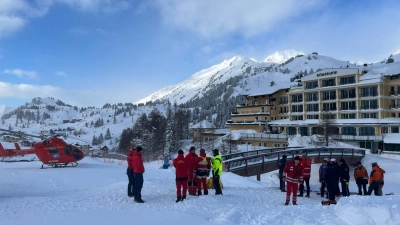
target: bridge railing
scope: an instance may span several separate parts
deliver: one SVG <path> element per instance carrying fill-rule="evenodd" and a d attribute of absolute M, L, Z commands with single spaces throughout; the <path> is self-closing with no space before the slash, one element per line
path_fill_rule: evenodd
<path fill-rule="evenodd" d="M 292 149 L 294 148 L 290 149 L 265 153 L 256 152 L 260 154 L 258 154 L 247 156 L 240 156 L 223 161 L 225 166 L 225 171 L 233 171 L 239 169 L 247 169 L 252 166 L 259 165 L 261 164 L 263 166 L 267 163 L 276 163 L 276 168 L 278 168 L 279 159 L 284 155 L 286 155 L 288 160 L 293 159 L 296 155 L 301 155 L 309 157 L 326 158 L 342 158 L 343 156 L 347 156 L 353 158 L 354 156 L 363 157 L 365 154 L 365 149 L 339 148 L 302 148 Z"/>
<path fill-rule="evenodd" d="M 241 158 L 257 155 L 268 153 L 271 153 L 291 149 L 304 148 L 302 147 L 283 147 L 279 148 L 279 147 L 277 148 L 267 148 L 255 150 L 243 152 L 236 153 L 224 155 L 222 156 L 222 160 L 225 161 L 230 159 Z"/>

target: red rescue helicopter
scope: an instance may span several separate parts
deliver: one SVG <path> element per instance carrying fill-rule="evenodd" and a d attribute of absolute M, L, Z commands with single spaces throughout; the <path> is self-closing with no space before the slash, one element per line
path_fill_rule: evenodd
<path fill-rule="evenodd" d="M 20 155 L 35 154 L 38 158 L 43 164 L 41 168 L 45 165 L 53 167 L 65 167 L 69 165 L 75 168 L 79 163 L 76 161 L 82 160 L 85 156 L 83 152 L 80 149 L 73 145 L 68 144 L 62 139 L 57 136 L 61 135 L 56 135 L 45 139 L 40 142 L 36 142 L 32 144 L 33 148 L 29 149 L 21 149 L 18 143 L 14 143 L 15 149 L 5 149 L 0 142 L 0 157 L 10 157 Z M 38 136 L 27 134 L 20 132 L 14 132 L 2 129 L 0 131 L 5 131 L 5 132 L 21 134 L 26 136 L 30 136 L 38 138 L 42 138 L 45 136 Z"/>

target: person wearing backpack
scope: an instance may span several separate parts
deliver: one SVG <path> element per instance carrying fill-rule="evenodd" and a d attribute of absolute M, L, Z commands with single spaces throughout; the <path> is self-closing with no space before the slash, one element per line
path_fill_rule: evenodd
<path fill-rule="evenodd" d="M 210 160 L 206 155 L 206 153 L 204 149 L 200 149 L 200 155 L 197 159 L 197 161 L 195 166 L 195 170 L 193 172 L 196 179 L 197 187 L 198 192 L 197 193 L 198 195 L 202 195 L 202 188 L 203 186 L 204 195 L 208 195 L 207 180 L 208 175 L 209 177 L 211 166 Z"/>

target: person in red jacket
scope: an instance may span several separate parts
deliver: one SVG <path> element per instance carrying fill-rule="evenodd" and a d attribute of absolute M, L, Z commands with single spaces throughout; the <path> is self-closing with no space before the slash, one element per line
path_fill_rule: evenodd
<path fill-rule="evenodd" d="M 136 151 L 133 155 L 133 161 L 134 177 L 135 183 L 134 194 L 134 198 L 135 202 L 139 203 L 143 203 L 146 201 L 143 201 L 141 196 L 141 192 L 143 185 L 144 180 L 143 179 L 143 174 L 145 171 L 141 151 L 144 149 L 140 146 L 139 145 L 136 149 Z"/>
<path fill-rule="evenodd" d="M 189 195 L 196 195 L 197 189 L 196 191 L 197 187 L 196 181 L 193 175 L 193 171 L 194 171 L 198 156 L 195 152 L 195 148 L 196 147 L 192 146 L 189 151 L 185 158 L 186 160 L 188 172 L 188 185 Z"/>
<path fill-rule="evenodd" d="M 310 186 L 309 184 L 311 172 L 311 161 L 305 156 L 299 158 L 301 158 L 301 165 L 303 168 L 303 182 L 300 183 L 300 189 L 299 187 L 300 193 L 298 196 L 299 197 L 303 197 L 304 189 L 304 183 L 306 183 L 307 190 L 307 194 L 306 197 L 310 197 Z"/>
<path fill-rule="evenodd" d="M 198 195 L 202 195 L 201 187 L 203 187 L 204 193 L 204 195 L 208 195 L 207 182 L 207 177 L 209 176 L 211 167 L 210 158 L 206 156 L 206 153 L 204 149 L 200 149 L 200 155 L 197 160 L 196 163 L 195 168 L 193 172 L 198 186 L 197 189 L 198 189 L 197 193 Z"/>
<path fill-rule="evenodd" d="M 186 199 L 187 188 L 188 176 L 187 164 L 184 156 L 184 152 L 181 150 L 178 151 L 178 156 L 173 161 L 173 165 L 176 169 L 176 180 L 177 198 L 176 203 L 185 199 Z"/>
<path fill-rule="evenodd" d="M 129 150 L 129 155 L 128 153 L 127 160 L 128 166 L 126 174 L 127 174 L 129 182 L 128 183 L 128 192 L 127 190 L 128 197 L 134 197 L 134 179 L 133 164 L 132 159 L 133 161 L 133 154 L 135 150 L 132 146 Z"/>
<path fill-rule="evenodd" d="M 293 205 L 297 205 L 297 196 L 298 184 L 302 182 L 303 180 L 303 169 L 300 163 L 300 159 L 299 156 L 295 156 L 294 161 L 288 162 L 283 171 L 283 174 L 282 179 L 287 182 L 286 183 L 287 188 L 286 195 L 286 200 L 285 205 L 289 205 L 290 197 L 291 193 L 293 193 L 292 201 Z"/>

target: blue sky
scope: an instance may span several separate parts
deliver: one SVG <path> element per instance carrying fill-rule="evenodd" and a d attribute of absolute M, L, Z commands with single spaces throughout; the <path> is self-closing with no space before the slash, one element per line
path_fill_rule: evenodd
<path fill-rule="evenodd" d="M 274 52 L 289 49 L 294 49 L 305 52 L 315 51 L 342 60 L 370 62 L 381 60 L 400 48 L 400 17 L 398 12 L 400 8 L 400 1 L 368 1 L 312 0 L 299 2 L 294 0 L 267 1 L 263 0 L 241 1 L 189 0 L 185 1 L 161 0 L 28 0 L 0 0 L 0 104 L 15 107 L 30 101 L 34 97 L 54 97 L 72 105 L 83 106 L 101 106 L 106 103 L 135 102 L 147 96 L 161 88 L 181 82 L 197 71 L 204 69 L 239 54 L 261 60 Z"/>

